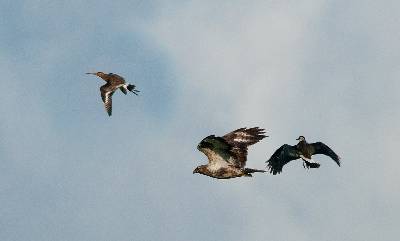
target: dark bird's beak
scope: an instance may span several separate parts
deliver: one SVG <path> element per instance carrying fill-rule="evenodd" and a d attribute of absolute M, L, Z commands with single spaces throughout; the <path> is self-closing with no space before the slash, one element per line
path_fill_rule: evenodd
<path fill-rule="evenodd" d="M 87 74 L 91 74 L 96 75 L 96 73 L 85 73 Z"/>
<path fill-rule="evenodd" d="M 300 137 L 296 139 L 296 140 L 300 140 Z"/>

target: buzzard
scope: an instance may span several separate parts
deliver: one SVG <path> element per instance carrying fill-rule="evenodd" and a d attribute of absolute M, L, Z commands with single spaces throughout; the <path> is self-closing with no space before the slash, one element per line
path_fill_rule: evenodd
<path fill-rule="evenodd" d="M 101 78 L 108 83 L 100 87 L 101 97 L 104 103 L 105 108 L 109 116 L 113 115 L 112 114 L 112 96 L 114 93 L 118 88 L 126 95 L 128 90 L 136 95 L 138 95 L 139 90 L 135 89 L 135 85 L 130 84 L 126 82 L 124 78 L 116 74 L 111 73 L 107 74 L 106 74 L 102 72 L 98 72 L 94 73 L 85 73 L 88 74 L 92 74 L 97 76 Z"/>
<path fill-rule="evenodd" d="M 299 140 L 297 145 L 293 146 L 286 144 L 282 145 L 279 149 L 278 148 L 267 162 L 268 163 L 267 167 L 272 174 L 275 175 L 282 172 L 282 169 L 284 165 L 293 160 L 300 159 L 300 157 L 303 161 L 303 168 L 319 168 L 321 164 L 311 159 L 312 155 L 318 154 L 322 154 L 326 155 L 330 157 L 340 166 L 340 157 L 330 148 L 322 142 L 311 143 L 307 143 L 304 136 L 301 136 L 295 140 Z"/>
<path fill-rule="evenodd" d="M 244 176 L 252 177 L 251 173 L 260 172 L 265 172 L 264 170 L 260 170 L 248 168 L 245 168 L 247 157 L 247 147 L 256 143 L 266 137 L 264 130 L 257 127 L 252 128 L 240 128 L 221 137 L 216 137 L 215 135 L 211 135 L 205 138 L 198 144 L 197 149 L 205 154 L 209 161 L 207 165 L 201 165 L 194 169 L 193 173 L 199 173 L 213 178 L 224 179 L 234 178 Z"/>

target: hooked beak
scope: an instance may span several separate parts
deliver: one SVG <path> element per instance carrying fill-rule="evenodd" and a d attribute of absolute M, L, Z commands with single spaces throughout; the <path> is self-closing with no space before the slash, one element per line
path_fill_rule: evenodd
<path fill-rule="evenodd" d="M 300 137 L 296 139 L 296 140 L 300 140 Z"/>

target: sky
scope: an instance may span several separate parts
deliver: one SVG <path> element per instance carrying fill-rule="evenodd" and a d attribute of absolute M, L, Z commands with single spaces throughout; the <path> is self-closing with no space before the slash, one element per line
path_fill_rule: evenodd
<path fill-rule="evenodd" d="M 223 241 L 266 240 L 305 241 L 310 240 L 333 241 L 395 240 L 399 237 L 400 193 L 398 189 L 400 165 L 396 157 L 400 133 L 400 71 L 399 64 L 400 18 L 398 1 L 288 0 L 250 1 L 88 1 L 0 0 L 0 60 L 2 91 L 0 99 L 0 240 L 64 241 L 105 240 L 166 240 Z M 304 135 L 309 142 L 322 141 L 334 149 L 342 158 L 341 168 L 326 156 L 315 157 L 321 164 L 320 169 L 304 170 L 300 161 L 294 161 L 285 166 L 281 175 L 257 174 L 252 178 L 220 180 L 192 174 L 194 168 L 208 161 L 195 147 L 206 136 L 213 134 L 221 136 L 239 127 L 264 127 L 269 137 L 249 148 L 248 168 L 264 168 L 266 160 L 284 143 L 295 145 L 298 135 Z M 113 72 L 123 76 L 141 91 L 139 96 L 116 93 L 113 97 L 113 117 L 107 117 L 98 92 L 103 80 L 83 73 L 94 71 Z"/>

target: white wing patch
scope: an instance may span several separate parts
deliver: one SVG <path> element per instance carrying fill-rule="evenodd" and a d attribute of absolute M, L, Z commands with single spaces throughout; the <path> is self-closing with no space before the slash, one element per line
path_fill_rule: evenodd
<path fill-rule="evenodd" d="M 221 156 L 215 152 L 207 148 L 204 148 L 199 151 L 203 152 L 206 155 L 209 161 L 209 162 L 208 166 L 210 170 L 215 171 L 221 169 L 219 168 L 228 167 L 229 165 L 229 163 Z"/>
<path fill-rule="evenodd" d="M 109 101 L 109 97 L 111 92 L 106 92 L 105 94 L 105 98 L 104 102 L 107 104 Z"/>
<path fill-rule="evenodd" d="M 113 93 L 113 91 L 108 91 L 110 92 L 106 92 L 104 98 L 104 105 L 107 112 L 111 117 L 112 109 L 112 101 L 111 97 Z"/>
<path fill-rule="evenodd" d="M 208 165 L 209 170 L 212 171 L 217 171 L 221 169 L 222 168 L 230 166 L 225 162 L 219 161 L 215 162 L 213 162 Z"/>
<path fill-rule="evenodd" d="M 233 139 L 234 142 L 245 143 L 249 142 L 248 141 L 248 139 L 242 138 L 237 138 Z"/>
<path fill-rule="evenodd" d="M 254 136 L 246 132 L 236 132 L 235 134 L 235 138 L 232 140 L 235 142 L 246 143 L 253 138 L 254 138 Z"/>

